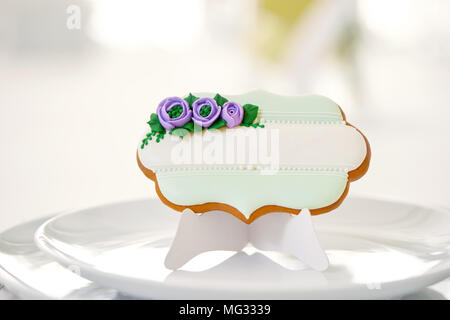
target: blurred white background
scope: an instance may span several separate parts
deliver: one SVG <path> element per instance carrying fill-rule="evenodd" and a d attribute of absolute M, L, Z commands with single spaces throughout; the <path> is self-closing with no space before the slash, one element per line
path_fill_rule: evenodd
<path fill-rule="evenodd" d="M 0 4 L 0 140 L 2 153 L 0 160 L 0 229 L 41 216 L 74 208 L 139 197 L 155 196 L 153 185 L 137 168 L 135 154 L 140 135 L 146 130 L 146 122 L 161 98 L 171 95 L 183 95 L 191 91 L 208 91 L 232 94 L 259 88 L 283 94 L 319 93 L 330 97 L 341 105 L 350 121 L 363 131 L 370 140 L 373 153 L 371 167 L 365 178 L 351 185 L 351 194 L 366 193 L 450 207 L 450 0 L 360 0 L 304 0 L 290 1 L 268 0 L 168 0 L 162 1 L 128 0 L 69 1 L 57 0 L 2 0 Z"/>

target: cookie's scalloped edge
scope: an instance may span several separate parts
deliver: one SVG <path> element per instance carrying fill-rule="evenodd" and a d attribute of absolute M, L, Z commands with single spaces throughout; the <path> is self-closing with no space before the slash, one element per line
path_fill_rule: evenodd
<path fill-rule="evenodd" d="M 155 182 L 155 189 L 158 196 L 163 203 L 173 209 L 181 212 L 186 209 L 189 209 L 196 213 L 203 213 L 215 210 L 219 210 L 227 212 L 244 222 L 249 224 L 258 218 L 266 214 L 273 212 L 283 212 L 291 214 L 297 214 L 301 212 L 301 209 L 296 209 L 275 205 L 267 205 L 260 207 L 251 213 L 248 219 L 236 208 L 225 203 L 214 202 L 210 202 L 202 204 L 185 206 L 176 204 L 168 200 L 161 192 L 155 173 L 151 170 L 145 167 L 140 160 L 137 151 L 137 159 L 138 165 L 146 177 Z M 331 211 L 338 207 L 344 200 L 348 193 L 351 182 L 355 181 L 362 177 L 367 171 L 369 167 L 371 155 L 371 150 L 369 142 L 363 133 L 358 129 L 346 121 L 345 115 L 339 106 L 343 119 L 347 125 L 352 127 L 362 135 L 366 144 L 366 157 L 359 167 L 353 170 L 348 172 L 348 179 L 345 190 L 337 201 L 328 206 L 314 209 L 310 209 L 311 215 L 317 215 Z"/>

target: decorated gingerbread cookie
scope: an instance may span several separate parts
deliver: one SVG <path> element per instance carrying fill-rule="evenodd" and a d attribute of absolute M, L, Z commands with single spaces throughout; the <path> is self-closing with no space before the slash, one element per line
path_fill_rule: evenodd
<path fill-rule="evenodd" d="M 334 209 L 343 201 L 348 192 L 350 183 L 362 177 L 368 169 L 370 158 L 370 146 L 364 135 L 346 121 L 345 115 L 337 104 L 328 98 L 316 95 L 298 96 L 283 96 L 261 91 L 256 91 L 240 95 L 198 93 L 180 97 L 169 97 L 162 100 L 148 122 L 149 126 L 138 147 L 137 161 L 144 174 L 153 181 L 158 195 L 165 204 L 178 211 L 189 209 L 196 213 L 203 213 L 216 210 L 227 212 L 248 224 L 263 215 L 275 212 L 298 214 L 302 208 L 308 208 L 312 215 L 324 213 Z"/>

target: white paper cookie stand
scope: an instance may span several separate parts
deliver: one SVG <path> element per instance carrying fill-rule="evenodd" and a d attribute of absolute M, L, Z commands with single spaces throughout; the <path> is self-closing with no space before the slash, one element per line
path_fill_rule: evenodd
<path fill-rule="evenodd" d="M 179 268 L 196 256 L 204 252 L 217 250 L 240 251 L 249 243 L 260 250 L 277 251 L 293 255 L 313 269 L 319 271 L 327 269 L 329 263 L 326 255 L 319 243 L 314 230 L 310 213 L 308 209 L 304 209 L 297 215 L 282 213 L 273 213 L 262 216 L 250 224 L 245 223 L 231 215 L 221 211 L 213 211 L 203 214 L 195 214 L 192 210 L 186 209 L 181 216 L 175 236 L 165 260 L 165 267 L 175 270 Z"/>

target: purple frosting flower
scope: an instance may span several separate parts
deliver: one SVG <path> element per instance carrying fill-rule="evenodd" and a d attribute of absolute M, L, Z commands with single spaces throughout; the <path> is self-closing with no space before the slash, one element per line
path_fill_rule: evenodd
<path fill-rule="evenodd" d="M 211 126 L 220 115 L 221 111 L 221 107 L 217 105 L 216 101 L 213 99 L 208 97 L 204 97 L 197 100 L 192 104 L 193 110 L 193 114 L 192 119 L 194 123 L 205 128 Z"/>
<path fill-rule="evenodd" d="M 222 111 L 221 116 L 226 122 L 228 127 L 230 128 L 234 127 L 238 125 L 242 122 L 244 114 L 244 111 L 241 105 L 235 102 L 229 101 L 224 104 L 223 107 Z"/>
<path fill-rule="evenodd" d="M 160 102 L 157 108 L 157 114 L 160 122 L 163 127 L 167 130 L 171 130 L 177 127 L 181 127 L 191 120 L 192 116 L 192 110 L 190 110 L 189 105 L 184 99 L 177 97 L 168 97 Z M 174 112 L 175 109 L 178 112 Z"/>

